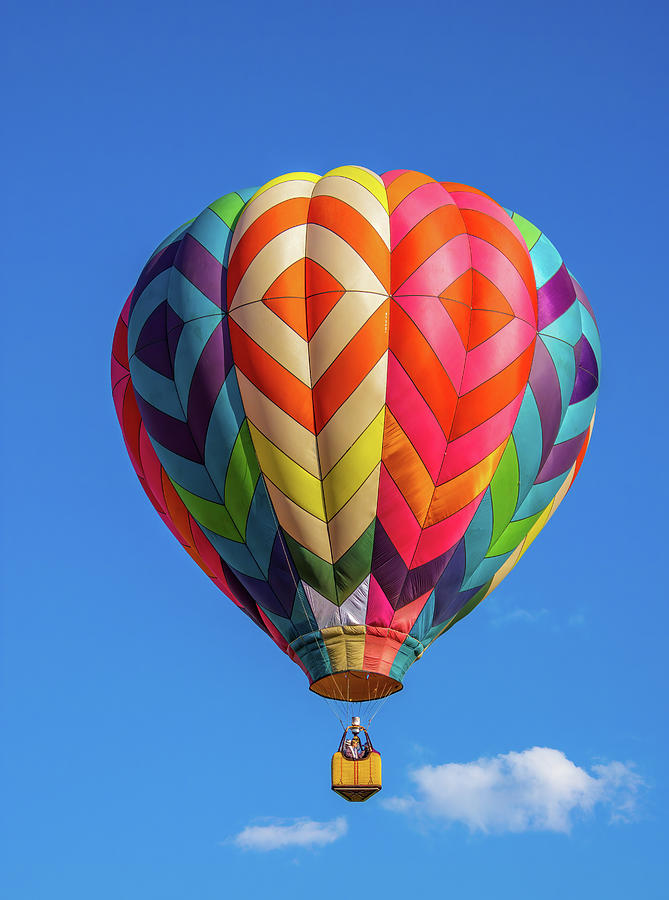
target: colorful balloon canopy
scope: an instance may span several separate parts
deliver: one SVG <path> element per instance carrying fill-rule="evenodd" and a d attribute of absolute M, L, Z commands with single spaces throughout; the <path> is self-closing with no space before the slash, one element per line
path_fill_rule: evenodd
<path fill-rule="evenodd" d="M 479 190 L 402 169 L 380 175 L 348 165 L 326 174 L 291 173 L 255 189 L 225 195 L 167 238 L 151 256 L 121 314 L 114 339 L 112 370 L 114 399 L 128 451 L 142 485 L 161 517 L 205 573 L 305 671 L 315 692 L 336 699 L 367 700 L 397 691 L 408 668 L 434 640 L 475 607 L 510 571 L 562 501 L 581 464 L 591 435 L 598 384 L 600 345 L 592 308 L 551 242 L 531 222 L 503 208 Z"/>

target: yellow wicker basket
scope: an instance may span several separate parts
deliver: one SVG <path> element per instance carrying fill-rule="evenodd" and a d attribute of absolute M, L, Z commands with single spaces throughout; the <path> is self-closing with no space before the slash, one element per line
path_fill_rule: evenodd
<path fill-rule="evenodd" d="M 332 790 L 350 802 L 360 802 L 367 799 L 382 789 L 382 770 L 381 755 L 370 747 L 370 751 L 365 758 L 355 760 L 346 758 L 342 752 L 344 737 L 339 751 L 332 756 Z"/>

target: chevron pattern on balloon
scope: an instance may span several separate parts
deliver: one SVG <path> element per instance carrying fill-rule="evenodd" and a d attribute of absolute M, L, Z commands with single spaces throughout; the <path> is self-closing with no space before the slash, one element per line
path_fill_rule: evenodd
<path fill-rule="evenodd" d="M 119 319 L 112 352 L 112 391 L 128 452 L 141 484 L 158 513 L 199 566 L 304 670 L 316 691 L 339 697 L 342 673 L 361 672 L 379 696 L 400 686 L 406 670 L 436 638 L 466 615 L 510 572 L 561 503 L 581 466 L 592 432 L 600 369 L 599 339 L 592 308 L 554 246 L 538 228 L 474 188 L 403 169 L 378 175 L 361 167 L 345 165 L 322 176 L 301 172 L 282 175 L 259 188 L 227 194 L 170 235 L 151 255 Z"/>
<path fill-rule="evenodd" d="M 431 630 L 423 633 L 423 642 L 431 642 L 487 596 L 514 567 L 563 500 L 582 463 L 592 432 L 599 377 L 600 359 L 599 340 L 593 312 L 580 286 L 566 269 L 556 249 L 537 228 L 517 214 L 508 212 L 520 229 L 530 253 L 537 285 L 539 330 L 532 368 L 512 435 L 489 488 L 465 536 L 462 550 L 444 575 L 444 591 L 437 583 L 436 603 Z M 462 584 L 455 594 L 453 584 Z"/>
<path fill-rule="evenodd" d="M 314 604 L 319 596 L 342 605 L 369 573 L 371 542 L 366 530 L 374 523 L 383 431 L 388 340 L 389 232 L 385 191 L 381 179 L 366 170 L 348 166 L 319 179 L 298 174 L 263 187 L 246 206 L 238 222 L 231 248 L 229 272 L 231 336 L 242 396 L 260 466 L 281 528 L 292 538 L 291 551 Z M 368 564 L 337 565 L 358 541 L 357 554 L 367 545 Z"/>
<path fill-rule="evenodd" d="M 113 342 L 111 364 L 113 397 L 119 421 L 122 425 L 127 450 L 141 485 L 160 517 L 191 557 L 219 589 L 225 594 L 263 630 L 267 631 L 262 615 L 252 597 L 242 586 L 209 542 L 196 521 L 182 502 L 175 488 L 156 455 L 141 418 L 130 379 L 127 345 L 128 323 L 131 295 L 126 301 L 118 321 Z"/>
<path fill-rule="evenodd" d="M 300 592 L 298 578 L 272 516 L 270 503 L 259 469 L 241 399 L 231 352 L 225 297 L 221 292 L 226 279 L 227 258 L 234 224 L 252 190 L 242 195 L 228 195 L 212 205 L 176 235 L 176 240 L 161 247 L 149 261 L 133 293 L 129 312 L 128 359 L 137 405 L 155 451 L 179 499 L 197 523 L 210 546 L 229 565 L 239 586 L 237 593 L 262 600 L 263 610 L 290 617 L 296 595 Z M 294 583 L 292 593 L 274 588 L 288 578 Z"/>
<path fill-rule="evenodd" d="M 536 333 L 536 294 L 529 255 L 520 233 L 503 210 L 483 194 L 476 194 L 481 211 L 472 217 L 466 207 L 467 191 L 449 192 L 443 184 L 416 173 L 399 171 L 384 175 L 390 204 L 393 290 L 386 426 L 383 457 L 384 476 L 378 506 L 377 555 L 384 563 L 371 569 L 394 611 L 430 592 L 468 526 L 500 460 L 514 422 L 530 368 Z"/>

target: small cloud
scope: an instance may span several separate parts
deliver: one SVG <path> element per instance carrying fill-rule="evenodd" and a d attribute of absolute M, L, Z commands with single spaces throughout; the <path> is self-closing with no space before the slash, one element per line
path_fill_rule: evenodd
<path fill-rule="evenodd" d="M 328 845 L 347 834 L 347 820 L 342 816 L 330 821 L 319 822 L 308 819 L 286 820 L 275 820 L 267 824 L 246 826 L 241 832 L 232 839 L 232 843 L 244 850 L 269 851 L 291 847 L 311 847 Z"/>
<path fill-rule="evenodd" d="M 645 784 L 642 778 L 634 771 L 634 767 L 630 764 L 614 761 L 606 764 L 593 765 L 592 769 L 599 781 L 603 790 L 610 800 L 609 805 L 611 821 L 627 823 L 633 821 L 637 816 L 637 806 L 636 802 L 638 792 Z"/>
<path fill-rule="evenodd" d="M 396 812 L 409 812 L 414 810 L 419 804 L 415 798 L 411 797 L 391 797 L 381 800 L 381 804 L 388 810 Z"/>
<path fill-rule="evenodd" d="M 549 614 L 548 610 L 544 608 L 536 610 L 528 610 L 521 608 L 517 608 L 506 612 L 500 613 L 496 615 L 491 619 L 491 623 L 494 627 L 498 627 L 519 622 L 524 623 L 535 623 L 543 619 Z"/>
<path fill-rule="evenodd" d="M 487 609 L 491 626 L 497 628 L 519 624 L 535 625 L 540 623 L 545 627 L 549 627 L 554 631 L 561 631 L 565 628 L 581 628 L 586 625 L 586 617 L 583 611 L 579 610 L 557 620 L 554 614 L 548 608 L 530 609 L 519 607 L 505 609 L 498 599 L 494 597 L 487 601 Z"/>
<path fill-rule="evenodd" d="M 596 806 L 607 807 L 612 821 L 627 822 L 634 818 L 637 793 L 644 783 L 631 765 L 617 762 L 592 766 L 592 775 L 571 761 L 559 750 L 542 747 L 534 747 L 521 752 L 512 752 L 463 764 L 425 765 L 411 772 L 410 776 L 417 787 L 417 797 L 389 798 L 382 804 L 391 811 L 417 814 L 449 824 L 460 822 L 473 831 L 494 832 L 554 831 L 568 833 L 576 816 L 591 813 Z"/>

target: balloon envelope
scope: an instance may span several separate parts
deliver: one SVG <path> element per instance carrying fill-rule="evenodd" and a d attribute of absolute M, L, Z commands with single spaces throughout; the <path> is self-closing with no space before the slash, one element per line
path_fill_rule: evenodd
<path fill-rule="evenodd" d="M 581 465 L 591 433 L 599 378 L 599 341 L 592 308 L 554 246 L 534 225 L 475 189 L 403 170 L 379 174 L 348 165 L 323 175 L 290 173 L 256 189 L 225 195 L 165 240 L 151 256 L 119 318 L 112 357 L 113 394 L 130 457 L 145 490 L 162 518 L 208 576 L 304 670 L 315 692 L 337 699 L 374 699 L 399 689 L 407 669 L 433 641 L 489 594 L 513 567 L 561 502 Z"/>

